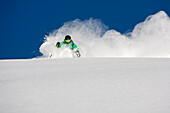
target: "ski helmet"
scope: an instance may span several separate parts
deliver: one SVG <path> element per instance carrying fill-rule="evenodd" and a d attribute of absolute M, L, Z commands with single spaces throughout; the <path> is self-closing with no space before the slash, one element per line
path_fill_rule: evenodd
<path fill-rule="evenodd" d="M 65 40 L 71 40 L 71 36 L 67 35 L 65 36 Z"/>

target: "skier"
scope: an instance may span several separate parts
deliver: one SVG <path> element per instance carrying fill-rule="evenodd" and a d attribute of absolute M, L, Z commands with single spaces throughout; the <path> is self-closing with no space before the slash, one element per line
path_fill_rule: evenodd
<path fill-rule="evenodd" d="M 75 43 L 71 40 L 71 36 L 67 35 L 66 34 L 64 41 L 60 42 L 57 42 L 56 47 L 59 48 L 60 48 L 64 46 L 67 48 L 71 49 L 73 51 L 73 55 L 75 53 L 77 56 L 78 57 L 82 56 L 81 55 L 79 51 L 79 49 Z"/>

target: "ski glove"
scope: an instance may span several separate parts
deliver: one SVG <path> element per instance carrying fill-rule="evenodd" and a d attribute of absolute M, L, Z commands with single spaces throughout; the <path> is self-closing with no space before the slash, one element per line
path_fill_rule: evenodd
<path fill-rule="evenodd" d="M 78 49 L 76 52 L 77 57 L 80 57 L 81 55 Z"/>
<path fill-rule="evenodd" d="M 56 47 L 58 47 L 59 49 L 60 42 L 57 42 Z"/>

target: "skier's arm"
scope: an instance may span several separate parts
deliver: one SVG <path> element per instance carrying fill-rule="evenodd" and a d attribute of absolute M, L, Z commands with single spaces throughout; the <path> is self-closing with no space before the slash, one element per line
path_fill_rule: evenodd
<path fill-rule="evenodd" d="M 79 49 L 77 45 L 75 43 L 73 46 L 73 51 L 74 49 L 77 56 L 78 57 L 82 56 L 81 55 L 79 51 Z"/>
<path fill-rule="evenodd" d="M 73 46 L 73 50 L 79 50 L 78 46 L 75 44 Z"/>

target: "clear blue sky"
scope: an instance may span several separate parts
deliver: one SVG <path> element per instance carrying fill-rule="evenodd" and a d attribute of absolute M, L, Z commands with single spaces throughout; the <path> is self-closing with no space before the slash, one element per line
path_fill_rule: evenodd
<path fill-rule="evenodd" d="M 62 26 L 65 22 L 79 18 L 78 19 L 84 20 L 90 18 L 99 19 L 111 29 L 114 29 L 122 33 L 123 33 L 129 30 L 132 30 L 134 26 L 140 22 L 144 21 L 147 16 L 154 14 L 161 10 L 165 11 L 170 17 L 170 1 L 168 0 L 108 0 L 0 0 L 0 59 L 15 58 L 31 58 L 40 55 L 39 50 L 40 45 L 43 43 L 43 37 L 52 31 Z"/>

